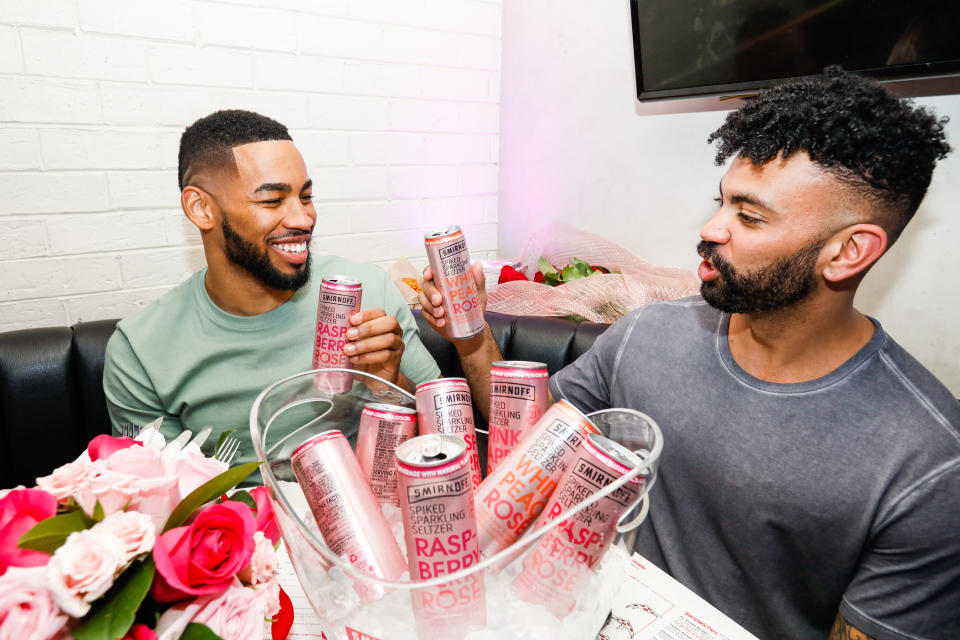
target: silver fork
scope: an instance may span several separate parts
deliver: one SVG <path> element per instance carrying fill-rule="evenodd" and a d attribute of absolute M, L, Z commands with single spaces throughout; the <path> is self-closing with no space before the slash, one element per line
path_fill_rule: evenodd
<path fill-rule="evenodd" d="M 240 445 L 240 441 L 231 436 L 225 439 L 214 455 L 215 459 L 224 462 L 229 465 L 239 452 Z"/>
<path fill-rule="evenodd" d="M 142 429 L 142 425 L 135 423 L 125 423 L 120 425 L 120 436 L 133 438 L 141 434 Z"/>

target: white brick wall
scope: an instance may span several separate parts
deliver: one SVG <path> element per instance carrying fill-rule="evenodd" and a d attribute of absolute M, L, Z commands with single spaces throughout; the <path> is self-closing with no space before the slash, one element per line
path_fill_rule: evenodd
<path fill-rule="evenodd" d="M 122 316 L 148 304 L 204 264 L 199 235 L 181 213 L 175 179 L 178 138 L 186 124 L 219 108 L 248 108 L 287 123 L 307 162 L 316 186 L 318 224 L 313 250 L 343 254 L 385 266 L 403 256 L 423 266 L 422 232 L 447 223 L 463 225 L 474 257 L 496 256 L 502 0 L 10 0 L 0 0 L 0 269 L 0 331 Z"/>

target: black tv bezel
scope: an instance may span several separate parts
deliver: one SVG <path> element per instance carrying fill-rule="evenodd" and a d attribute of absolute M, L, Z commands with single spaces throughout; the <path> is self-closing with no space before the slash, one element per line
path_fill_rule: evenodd
<path fill-rule="evenodd" d="M 898 85 L 897 93 L 910 96 L 939 95 L 950 93 L 960 93 L 960 58 L 951 61 L 850 70 Z M 630 0 L 631 28 L 633 39 L 634 64 L 637 100 L 643 103 L 672 98 L 691 98 L 719 96 L 722 100 L 753 95 L 759 90 L 799 77 L 795 76 L 739 82 L 644 91 L 641 58 L 639 26 L 639 0 Z M 820 74 L 811 74 L 803 77 L 812 77 Z"/>

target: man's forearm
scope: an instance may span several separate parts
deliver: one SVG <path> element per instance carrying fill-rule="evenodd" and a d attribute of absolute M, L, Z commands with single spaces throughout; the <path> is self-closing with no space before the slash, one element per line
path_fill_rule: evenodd
<path fill-rule="evenodd" d="M 454 341 L 466 377 L 471 389 L 472 397 L 484 418 L 488 419 L 490 399 L 490 373 L 492 362 L 502 359 L 502 355 L 488 324 L 480 335 L 470 339 Z"/>

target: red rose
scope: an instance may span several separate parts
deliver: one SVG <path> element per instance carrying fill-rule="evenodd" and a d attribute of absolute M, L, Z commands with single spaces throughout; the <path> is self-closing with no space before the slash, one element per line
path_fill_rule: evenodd
<path fill-rule="evenodd" d="M 96 436 L 88 445 L 87 451 L 91 461 L 108 458 L 116 451 L 133 446 L 142 446 L 142 443 L 128 437 L 114 437 L 104 434 Z"/>
<path fill-rule="evenodd" d="M 4 574 L 9 566 L 29 567 L 46 565 L 50 558 L 49 554 L 34 550 L 17 548 L 17 544 L 21 536 L 32 528 L 39 522 L 55 515 L 57 508 L 57 501 L 51 494 L 40 489 L 17 488 L 10 491 L 0 500 L 0 575 Z"/>
<path fill-rule="evenodd" d="M 256 519 L 256 531 L 262 531 L 274 546 L 279 542 L 280 534 L 273 507 L 268 490 L 265 486 L 258 486 L 249 491 L 256 503 L 257 508 Z"/>
<path fill-rule="evenodd" d="M 539 271 L 538 271 L 534 274 L 534 278 L 533 281 L 537 283 L 543 283 L 545 278 L 544 277 L 543 273 Z"/>
<path fill-rule="evenodd" d="M 504 265 L 501 270 L 498 281 L 498 285 L 506 282 L 520 280 L 526 281 L 529 279 L 514 268 L 508 265 Z"/>
<path fill-rule="evenodd" d="M 158 537 L 153 552 L 157 573 L 151 592 L 155 600 L 162 602 L 172 602 L 195 596 L 219 593 L 229 587 L 235 575 L 249 563 L 254 547 L 255 519 L 249 507 L 240 502 L 229 501 L 205 508 L 190 525 L 174 528 Z"/>
<path fill-rule="evenodd" d="M 155 632 L 145 625 L 138 623 L 132 626 L 122 640 L 158 640 Z"/>

